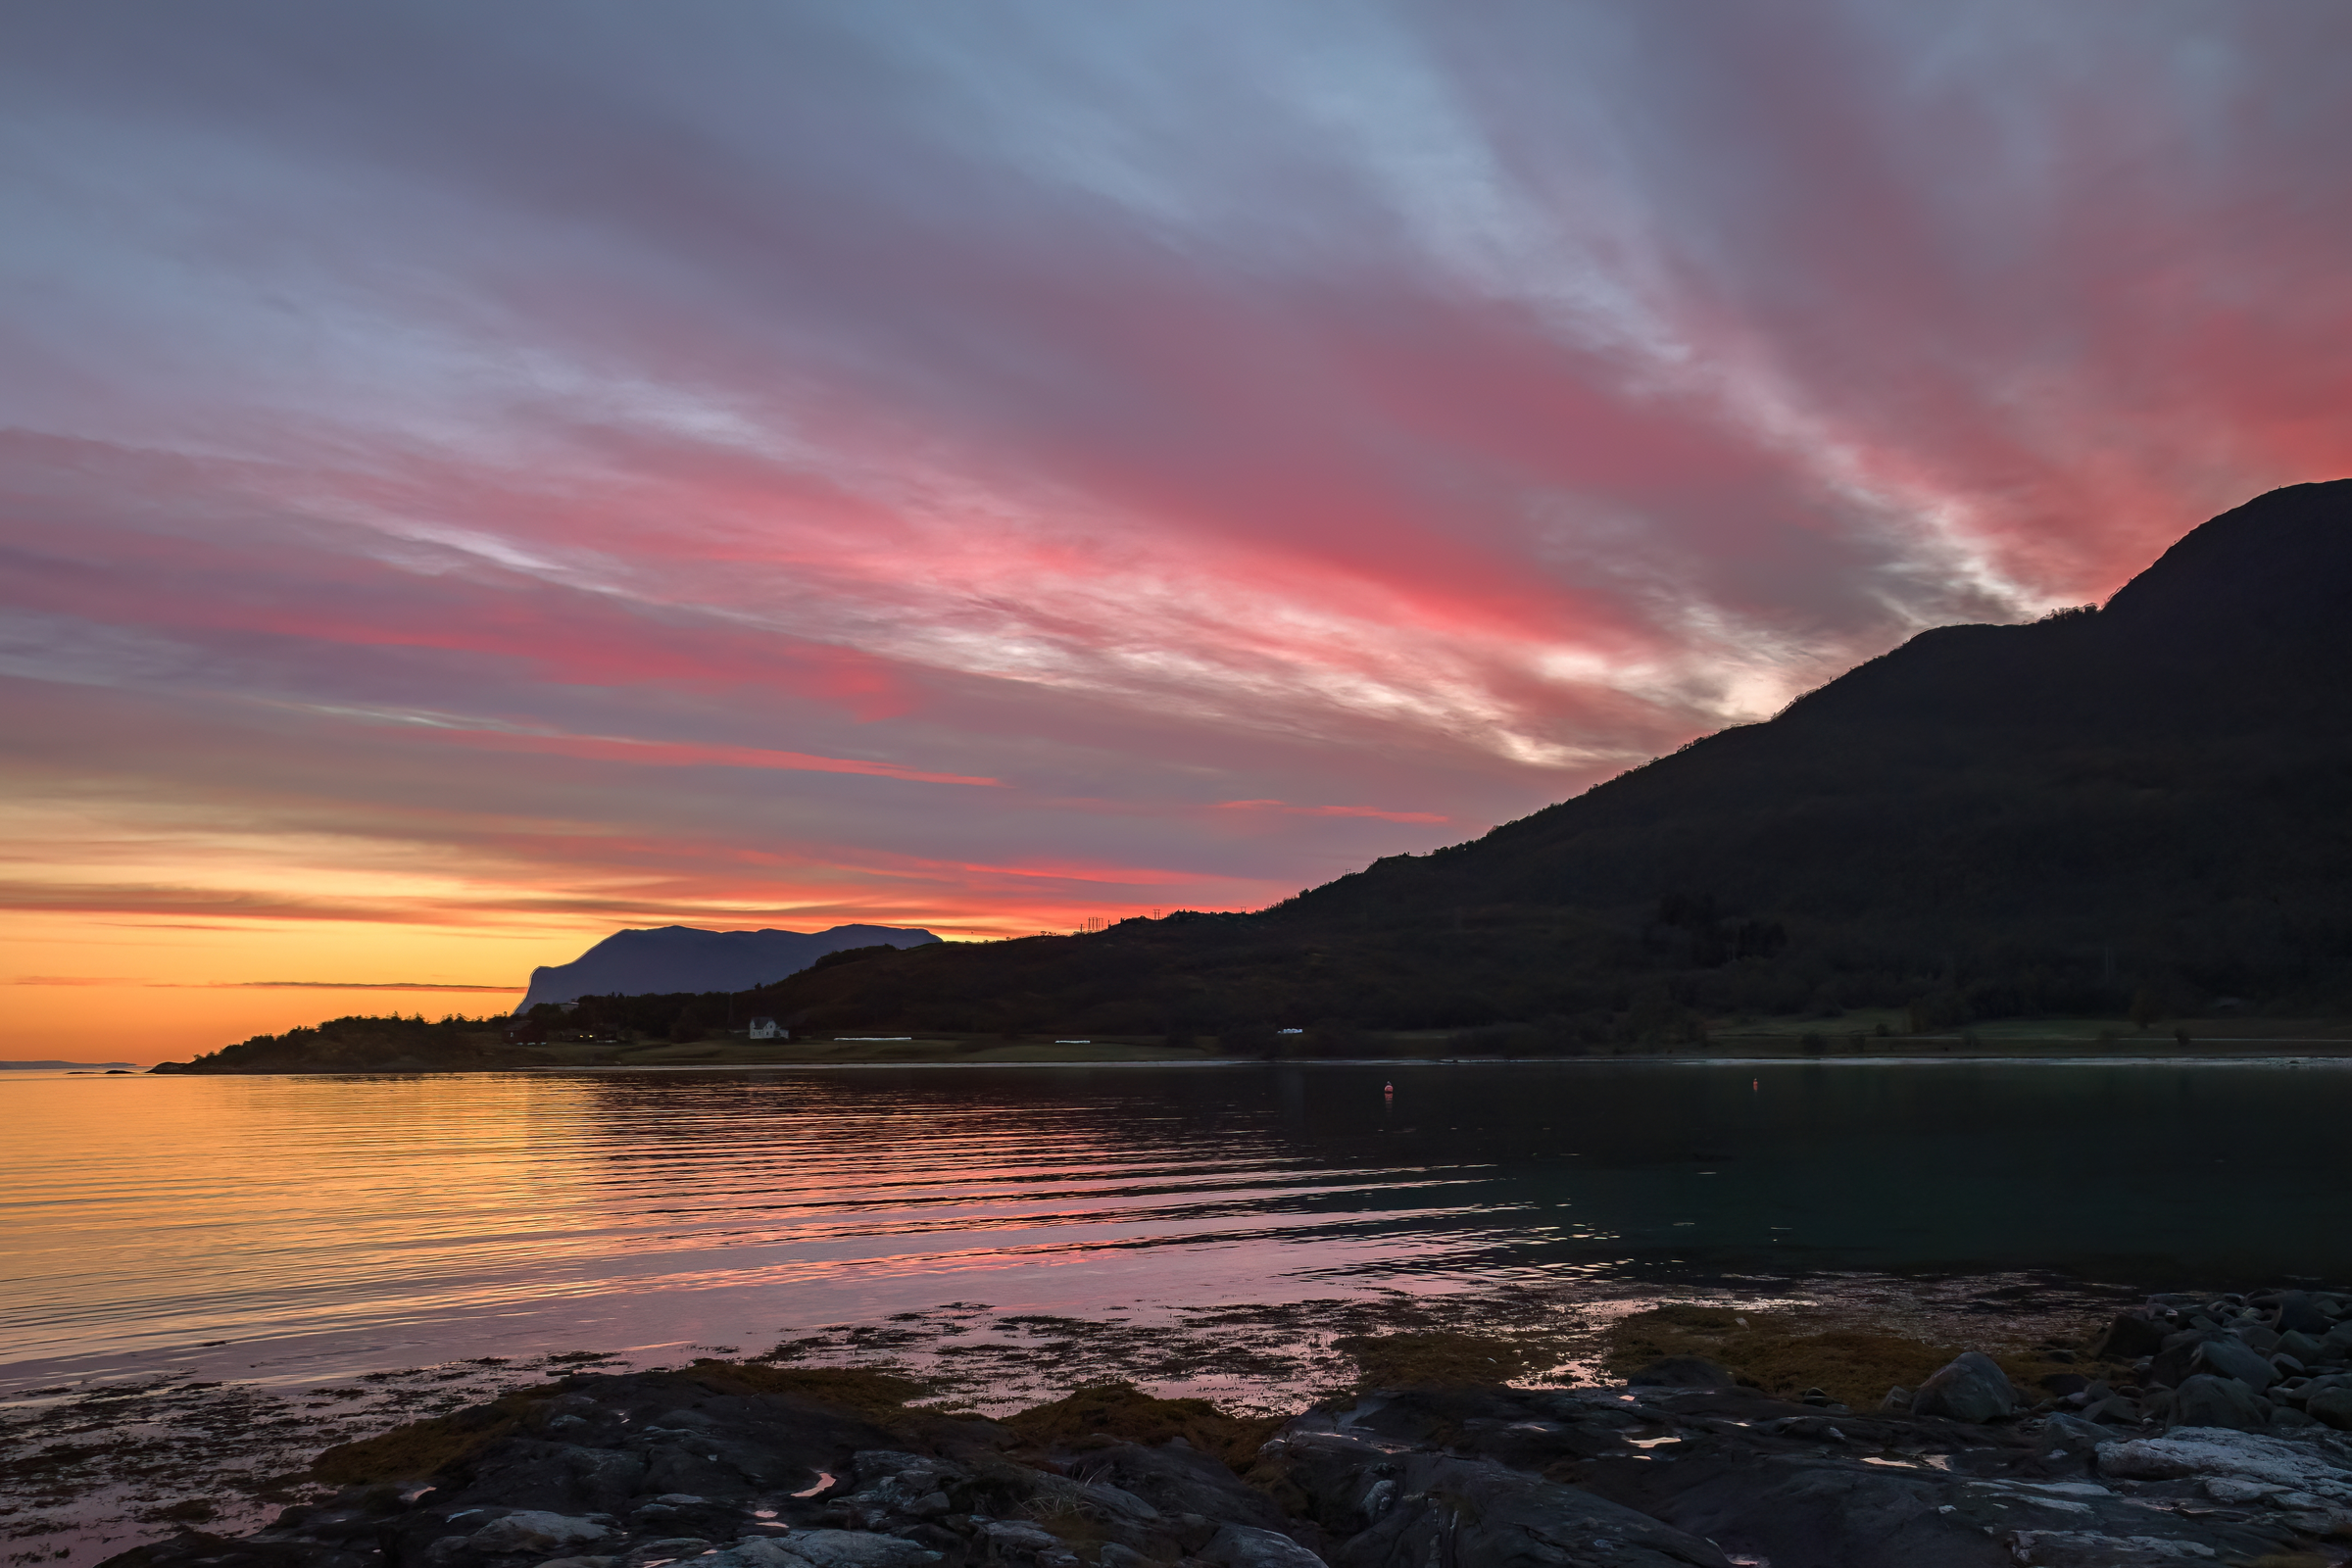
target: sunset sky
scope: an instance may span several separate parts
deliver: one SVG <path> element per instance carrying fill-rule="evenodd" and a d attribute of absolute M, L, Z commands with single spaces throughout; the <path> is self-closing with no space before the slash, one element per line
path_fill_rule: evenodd
<path fill-rule="evenodd" d="M 1121 3 L 256 3 L 12 6 L 0 21 L 1 1055 L 158 1058 L 341 1012 L 505 1009 L 505 988 L 620 926 L 912 924 L 961 938 L 1072 927 L 1089 915 L 1261 906 L 1381 856 L 1462 840 L 1787 698 L 1924 627 L 2099 599 L 2202 518 L 2277 484 L 2352 475 L 2352 11 L 2335 4 L 1592 4 Z"/>

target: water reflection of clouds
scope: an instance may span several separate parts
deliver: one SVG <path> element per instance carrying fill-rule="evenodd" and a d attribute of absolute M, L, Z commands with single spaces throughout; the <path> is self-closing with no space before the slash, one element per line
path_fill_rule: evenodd
<path fill-rule="evenodd" d="M 758 1345 L 809 1322 L 879 1317 L 975 1294 L 1020 1309 L 1086 1315 L 1132 1303 L 1273 1300 L 1398 1288 L 1445 1294 L 1514 1282 L 1625 1293 L 1663 1281 L 1782 1280 L 1833 1271 L 1980 1269 L 1985 1259 L 2128 1279 L 2237 1268 L 2340 1270 L 2324 1202 L 2342 1109 L 2341 1076 L 2211 1068 L 2185 1069 L 1976 1067 L 1934 1073 L 1779 1066 L 1756 1094 L 1751 1067 L 1662 1072 L 1643 1063 L 1561 1067 L 720 1076 L 59 1080 L 8 1085 L 22 1133 L 0 1154 L 0 1212 L 14 1243 L 0 1362 L 57 1356 L 135 1357 L 209 1340 L 274 1340 L 331 1359 L 399 1344 L 412 1361 L 564 1344 L 661 1344 L 682 1333 Z"/>

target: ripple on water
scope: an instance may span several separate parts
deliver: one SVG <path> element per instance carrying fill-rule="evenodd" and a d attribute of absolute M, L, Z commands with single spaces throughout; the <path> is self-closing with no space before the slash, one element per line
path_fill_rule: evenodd
<path fill-rule="evenodd" d="M 2331 1218 L 2334 1151 L 2352 1102 L 2352 1074 L 2175 1063 L 1723 1064 L 1580 1063 L 1490 1067 L 1352 1067 L 337 1078 L 75 1078 L 0 1084 L 15 1134 L 0 1150 L 0 1222 L 10 1233 L 0 1367 L 18 1385 L 59 1373 L 181 1368 L 293 1382 L 390 1366 L 583 1346 L 652 1354 L 714 1344 L 754 1346 L 970 1297 L 1007 1311 L 1089 1316 L 1396 1291 L 1430 1297 L 1520 1284 L 1616 1297 L 1650 1283 L 2022 1268 L 2148 1283 L 2352 1273 L 2352 1241 Z"/>

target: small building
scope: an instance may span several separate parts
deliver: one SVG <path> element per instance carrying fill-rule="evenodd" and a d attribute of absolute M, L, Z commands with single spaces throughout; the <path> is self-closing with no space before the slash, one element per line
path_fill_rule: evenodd
<path fill-rule="evenodd" d="M 750 1021 L 749 1038 L 754 1041 L 782 1039 L 787 1041 L 791 1038 L 788 1030 L 780 1027 L 772 1017 L 755 1016 Z"/>

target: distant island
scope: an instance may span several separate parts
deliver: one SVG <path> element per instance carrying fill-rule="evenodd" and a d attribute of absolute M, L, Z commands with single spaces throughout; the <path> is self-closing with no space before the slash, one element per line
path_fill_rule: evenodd
<path fill-rule="evenodd" d="M 2352 1006 L 2352 479 L 2279 489 L 2199 526 L 2111 598 L 2024 624 L 1932 629 L 1799 699 L 1770 721 L 1731 728 L 1466 844 L 1385 859 L 1255 913 L 1184 910 L 1073 936 L 943 944 L 926 932 L 846 926 L 822 933 L 621 932 L 571 964 L 541 970 L 512 1022 L 348 1019 L 232 1047 L 173 1071 L 289 1070 L 361 1061 L 418 1067 L 637 1063 L 684 1048 L 792 1060 L 826 1045 L 970 1059 L 992 1053 L 1091 1049 L 1228 1056 L 1524 1056 L 1718 1052 L 1742 1042 L 1802 1054 L 2089 1049 L 2206 1052 L 2339 1039 Z M 813 960 L 775 978 L 787 937 Z M 754 1016 L 796 1038 L 748 1037 Z"/>
<path fill-rule="evenodd" d="M 48 1070 L 127 1071 L 135 1069 L 136 1064 L 124 1061 L 89 1062 L 58 1060 L 0 1060 L 0 1071 L 13 1070 Z"/>
<path fill-rule="evenodd" d="M 936 943 L 941 939 L 927 930 L 867 925 L 844 925 L 809 934 L 777 929 L 721 932 L 681 926 L 624 930 L 600 941 L 572 962 L 534 968 L 526 996 L 514 1011 L 522 1014 L 543 1004 L 563 1004 L 593 995 L 741 991 L 781 980 L 839 951 L 878 946 L 897 949 Z"/>

